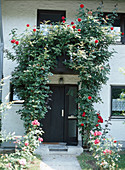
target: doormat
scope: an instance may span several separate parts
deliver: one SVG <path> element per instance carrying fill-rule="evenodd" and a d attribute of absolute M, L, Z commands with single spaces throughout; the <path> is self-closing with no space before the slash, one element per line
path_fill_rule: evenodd
<path fill-rule="evenodd" d="M 53 145 L 59 145 L 61 143 L 57 142 L 42 142 L 42 144 L 47 144 L 50 145 L 48 144 Z"/>
<path fill-rule="evenodd" d="M 58 145 L 54 146 L 48 146 L 50 152 L 51 151 L 68 151 L 68 147 L 66 146 L 61 145 Z"/>

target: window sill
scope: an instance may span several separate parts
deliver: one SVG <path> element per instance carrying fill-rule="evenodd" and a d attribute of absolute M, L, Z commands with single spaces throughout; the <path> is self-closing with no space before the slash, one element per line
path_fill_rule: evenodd
<path fill-rule="evenodd" d="M 13 102 L 13 104 L 23 104 L 24 102 L 24 100 L 16 100 L 11 102 Z"/>
<path fill-rule="evenodd" d="M 125 116 L 111 116 L 111 119 L 125 119 Z"/>

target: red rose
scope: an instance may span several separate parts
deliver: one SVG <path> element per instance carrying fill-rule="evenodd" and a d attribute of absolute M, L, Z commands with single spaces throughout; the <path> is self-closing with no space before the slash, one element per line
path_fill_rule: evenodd
<path fill-rule="evenodd" d="M 114 142 L 115 143 L 117 143 L 116 139 Z"/>
<path fill-rule="evenodd" d="M 71 25 L 74 25 L 74 22 L 71 22 Z"/>
<path fill-rule="evenodd" d="M 15 43 L 16 40 L 14 39 L 10 41 L 12 42 L 10 43 Z"/>
<path fill-rule="evenodd" d="M 98 125 L 100 124 L 96 124 L 96 127 L 100 126 Z"/>
<path fill-rule="evenodd" d="M 111 27 L 111 31 L 112 30 L 115 28 Z"/>
<path fill-rule="evenodd" d="M 82 117 L 85 117 L 85 114 L 87 113 L 83 112 Z"/>
<path fill-rule="evenodd" d="M 68 28 L 70 25 L 67 25 Z"/>
<path fill-rule="evenodd" d="M 15 44 L 18 45 L 19 43 L 19 41 L 15 41 Z"/>
<path fill-rule="evenodd" d="M 84 5 L 82 4 L 79 6 L 82 8 L 84 8 Z"/>
<path fill-rule="evenodd" d="M 65 20 L 61 21 L 64 23 L 65 23 Z"/>
<path fill-rule="evenodd" d="M 79 23 L 81 20 L 81 18 L 78 18 Z"/>
<path fill-rule="evenodd" d="M 25 26 L 29 27 L 31 25 L 28 24 Z"/>
<path fill-rule="evenodd" d="M 96 114 L 99 115 L 99 113 Z"/>
<path fill-rule="evenodd" d="M 75 25 L 71 27 L 74 29 L 77 27 Z"/>
<path fill-rule="evenodd" d="M 103 123 L 103 119 L 100 119 L 100 122 Z"/>
<path fill-rule="evenodd" d="M 82 29 L 78 29 L 79 33 L 81 30 Z"/>
<path fill-rule="evenodd" d="M 34 27 L 33 31 L 36 32 L 36 29 Z"/>
<path fill-rule="evenodd" d="M 90 96 L 88 96 L 88 99 L 91 100 L 93 98 Z"/>
<path fill-rule="evenodd" d="M 66 17 L 62 16 L 62 20 L 66 19 L 64 18 Z"/>
<path fill-rule="evenodd" d="M 30 144 L 27 142 L 25 142 L 25 146 L 28 146 Z"/>
<path fill-rule="evenodd" d="M 124 35 L 123 31 L 121 34 Z"/>
<path fill-rule="evenodd" d="M 98 116 L 98 119 L 102 119 L 102 117 L 100 116 Z"/>
<path fill-rule="evenodd" d="M 83 122 L 82 124 L 81 122 L 81 126 L 84 126 Z"/>
<path fill-rule="evenodd" d="M 96 144 L 100 143 L 101 142 L 97 139 L 93 142 Z"/>
<path fill-rule="evenodd" d="M 99 123 L 100 122 L 100 118 L 97 122 Z"/>
<path fill-rule="evenodd" d="M 98 40 L 95 40 L 95 43 L 98 43 Z"/>

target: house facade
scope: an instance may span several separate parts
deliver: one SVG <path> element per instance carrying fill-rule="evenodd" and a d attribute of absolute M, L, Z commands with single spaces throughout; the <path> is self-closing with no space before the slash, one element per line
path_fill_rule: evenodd
<path fill-rule="evenodd" d="M 9 33 L 13 28 L 17 28 L 19 33 L 25 30 L 26 24 L 30 24 L 33 29 L 36 25 L 41 27 L 41 21 L 50 19 L 53 21 L 59 21 L 62 16 L 66 16 L 68 24 L 76 19 L 77 10 L 82 2 L 87 8 L 91 9 L 95 9 L 99 6 L 100 0 L 95 0 L 82 1 L 74 0 L 70 1 L 68 0 L 58 1 L 51 0 L 46 1 L 42 0 L 24 0 L 2 0 L 1 4 L 2 14 L 2 20 L 0 20 L 0 43 L 4 43 L 4 48 L 11 50 L 11 46 Z M 46 142 L 65 142 L 69 144 L 76 144 L 81 143 L 81 137 L 78 132 L 77 125 L 77 119 L 74 112 L 78 107 L 75 103 L 74 98 L 66 95 L 69 90 L 73 90 L 75 94 L 79 88 L 77 84 L 78 80 L 78 75 L 69 72 L 58 70 L 50 79 L 50 86 L 53 92 L 51 105 L 52 109 L 47 113 L 46 120 L 42 120 L 43 126 L 43 130 L 45 130 L 45 134 L 44 137 Z M 118 70 L 122 67 L 125 67 L 125 47 L 124 43 L 125 37 L 121 37 L 115 45 L 111 45 L 110 48 L 114 48 L 117 53 L 111 58 L 109 63 L 111 68 L 109 79 L 106 85 L 103 85 L 100 93 L 103 101 L 103 103 L 99 104 L 95 104 L 95 108 L 100 111 L 102 118 L 106 120 L 110 117 L 112 125 L 110 127 L 110 132 L 109 134 L 119 141 L 125 141 L 125 123 L 124 125 L 125 118 L 124 116 L 125 104 L 124 100 L 121 100 L 121 96 L 125 91 L 125 76 Z M 21 100 L 13 104 L 11 109 L 6 112 L 2 119 L 2 131 L 6 130 L 7 132 L 11 132 L 15 131 L 16 135 L 23 135 L 25 131 L 23 123 L 16 111 L 22 108 Z M 125 32 L 125 4 L 124 0 L 114 1 L 116 0 L 111 1 L 105 0 L 103 4 L 103 11 L 109 13 L 113 10 L 115 5 L 117 4 L 118 10 L 118 18 L 114 24 L 114 28 L 119 31 Z M 3 77 L 10 76 L 16 65 L 16 62 L 13 62 L 4 58 L 2 68 L 2 49 L 0 55 L 1 59 L 0 62 L 1 66 L 0 75 L 1 77 L 3 72 Z M 2 95 L 2 100 L 4 101 L 7 94 L 11 92 L 11 84 L 9 79 L 7 79 L 3 88 Z M 3 37 L 2 34 L 2 26 L 3 28 Z M 13 95 L 12 99 L 16 99 Z"/>

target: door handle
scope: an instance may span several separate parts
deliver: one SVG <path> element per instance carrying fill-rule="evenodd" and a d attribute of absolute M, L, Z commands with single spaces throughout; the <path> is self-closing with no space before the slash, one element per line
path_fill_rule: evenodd
<path fill-rule="evenodd" d="M 64 117 L 64 109 L 62 109 L 62 117 Z"/>

